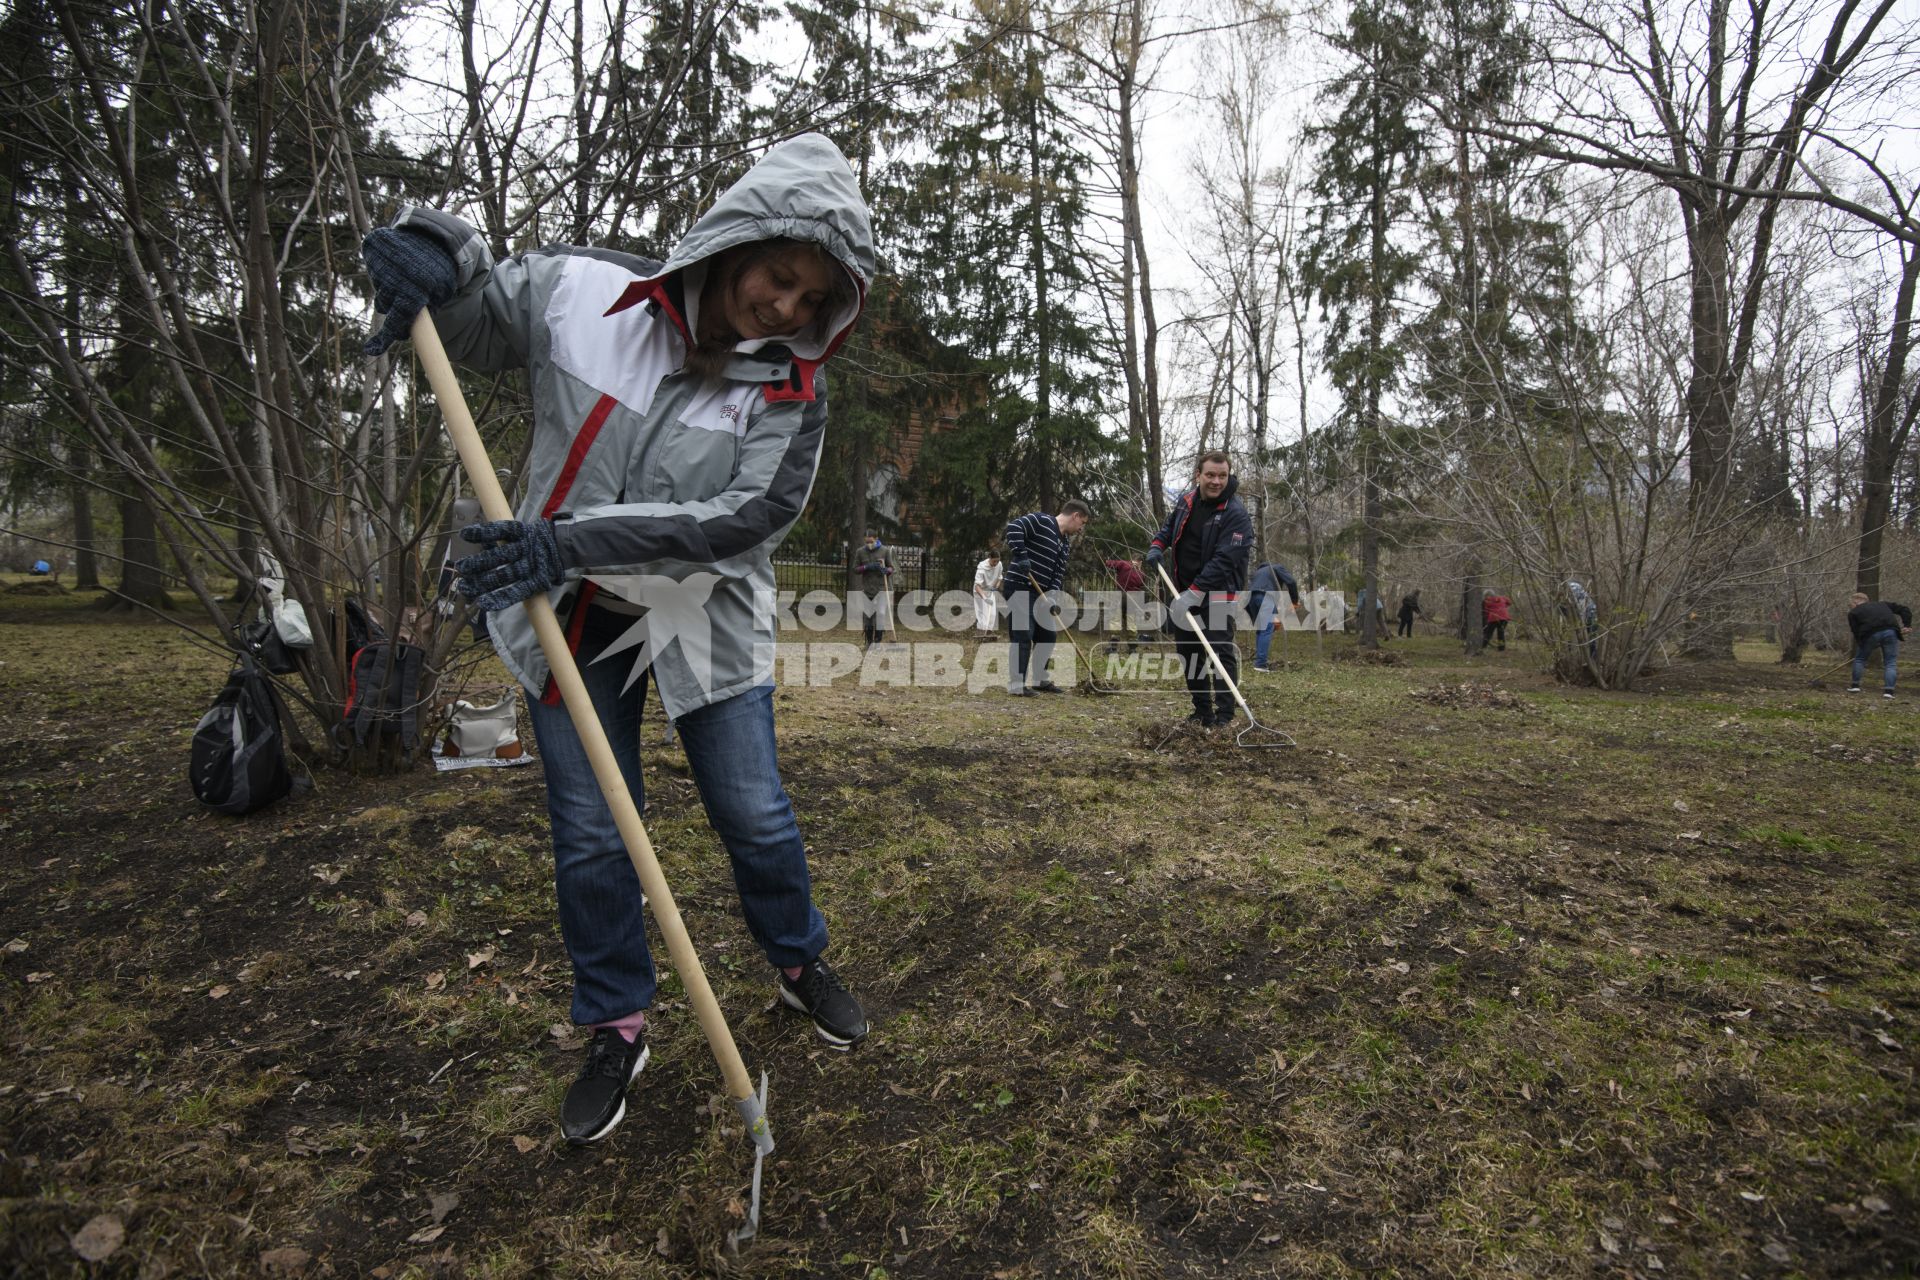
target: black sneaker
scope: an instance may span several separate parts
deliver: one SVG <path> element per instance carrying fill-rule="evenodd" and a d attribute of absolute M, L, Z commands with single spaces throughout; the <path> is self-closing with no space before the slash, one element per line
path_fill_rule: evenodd
<path fill-rule="evenodd" d="M 1022 698 L 1035 696 L 1034 692 L 1031 688 L 1024 687 L 1008 690 L 1009 696 Z"/>
<path fill-rule="evenodd" d="M 561 1123 L 564 1137 L 570 1144 L 583 1145 L 604 1139 L 624 1118 L 626 1088 L 642 1069 L 650 1055 L 644 1030 L 630 1043 L 614 1028 L 599 1028 L 593 1035 L 586 1061 L 574 1083 L 568 1089 L 561 1108 Z"/>
<path fill-rule="evenodd" d="M 834 1049 L 845 1050 L 866 1037 L 868 1028 L 863 1009 L 823 958 L 803 966 L 799 979 L 789 979 L 783 969 L 778 974 L 780 999 L 787 1007 L 811 1016 L 817 1034 Z"/>
<path fill-rule="evenodd" d="M 1062 688 L 1053 681 L 1049 680 L 1040 684 L 1033 686 L 1034 691 L 1038 693 L 1051 694 L 1057 694 L 1063 692 Z"/>

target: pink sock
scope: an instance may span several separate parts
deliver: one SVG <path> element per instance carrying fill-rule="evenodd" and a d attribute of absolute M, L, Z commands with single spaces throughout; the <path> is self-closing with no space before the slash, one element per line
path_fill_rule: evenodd
<path fill-rule="evenodd" d="M 640 1010 L 621 1018 L 589 1025 L 589 1030 L 608 1028 L 617 1030 L 628 1043 L 633 1043 L 646 1026 L 646 1010 Z"/>

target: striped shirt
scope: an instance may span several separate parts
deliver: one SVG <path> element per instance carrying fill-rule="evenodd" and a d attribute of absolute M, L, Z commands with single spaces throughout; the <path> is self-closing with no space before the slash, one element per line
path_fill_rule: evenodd
<path fill-rule="evenodd" d="M 1005 591 L 1009 594 L 1017 590 L 1032 590 L 1029 575 L 1043 592 L 1063 587 L 1071 540 L 1062 534 L 1054 516 L 1043 512 L 1035 512 L 1016 518 L 1006 526 L 1004 537 L 1007 549 Z"/>

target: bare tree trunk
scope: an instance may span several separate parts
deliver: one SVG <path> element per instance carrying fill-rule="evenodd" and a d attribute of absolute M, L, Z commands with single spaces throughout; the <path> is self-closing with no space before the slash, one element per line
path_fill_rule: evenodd
<path fill-rule="evenodd" d="M 1484 646 L 1484 626 L 1481 616 L 1479 567 L 1476 562 L 1468 566 L 1464 575 L 1460 605 L 1461 609 L 1459 632 L 1465 655 L 1472 656 L 1479 654 Z"/>
<path fill-rule="evenodd" d="M 82 445 L 74 450 L 73 464 L 79 475 L 69 486 L 75 549 L 75 572 L 74 589 L 98 590 L 100 586 L 97 555 L 95 549 L 97 536 L 91 501 L 92 490 L 84 475 L 91 462 L 91 450 Z"/>
<path fill-rule="evenodd" d="M 109 600 L 110 608 L 123 609 L 144 606 L 157 609 L 170 609 L 174 606 L 165 589 L 155 517 L 151 507 L 136 495 L 121 499 L 120 508 L 122 523 L 122 576 L 119 586 Z"/>
<path fill-rule="evenodd" d="M 1884 533 L 1892 517 L 1893 476 L 1920 408 L 1920 394 L 1906 386 L 1906 368 L 1912 347 L 1916 284 L 1920 282 L 1920 247 L 1902 244 L 1903 264 L 1884 356 L 1872 387 L 1863 454 L 1863 472 L 1856 590 L 1878 600 L 1881 589 L 1881 562 Z"/>
<path fill-rule="evenodd" d="M 1052 351 L 1053 343 L 1045 235 L 1043 187 L 1041 169 L 1040 97 L 1030 89 L 1041 82 L 1040 55 L 1034 36 L 1027 35 L 1027 72 L 1031 86 L 1025 97 L 1028 135 L 1029 261 L 1035 300 L 1036 341 L 1034 438 L 1042 444 L 1039 462 L 1039 498 L 1042 509 L 1050 512 L 1057 509 L 1051 435 Z"/>

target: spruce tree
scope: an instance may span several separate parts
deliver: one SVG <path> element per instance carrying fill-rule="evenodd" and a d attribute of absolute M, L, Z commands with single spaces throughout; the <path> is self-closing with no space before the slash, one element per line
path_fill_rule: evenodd
<path fill-rule="evenodd" d="M 1346 29 L 1332 40 L 1346 64 L 1321 97 L 1334 109 L 1332 119 L 1311 131 L 1319 152 L 1311 188 L 1319 200 L 1310 228 L 1302 276 L 1318 296 L 1328 325 L 1325 348 L 1329 373 L 1342 398 L 1341 425 L 1350 436 L 1363 494 L 1361 549 L 1366 604 L 1360 620 L 1361 644 L 1377 646 L 1378 565 L 1382 512 L 1384 398 L 1398 380 L 1407 355 L 1399 309 L 1415 277 L 1419 261 L 1407 233 L 1415 181 L 1425 146 L 1413 118 L 1426 42 L 1415 9 L 1405 0 L 1360 0 L 1349 9 Z"/>

